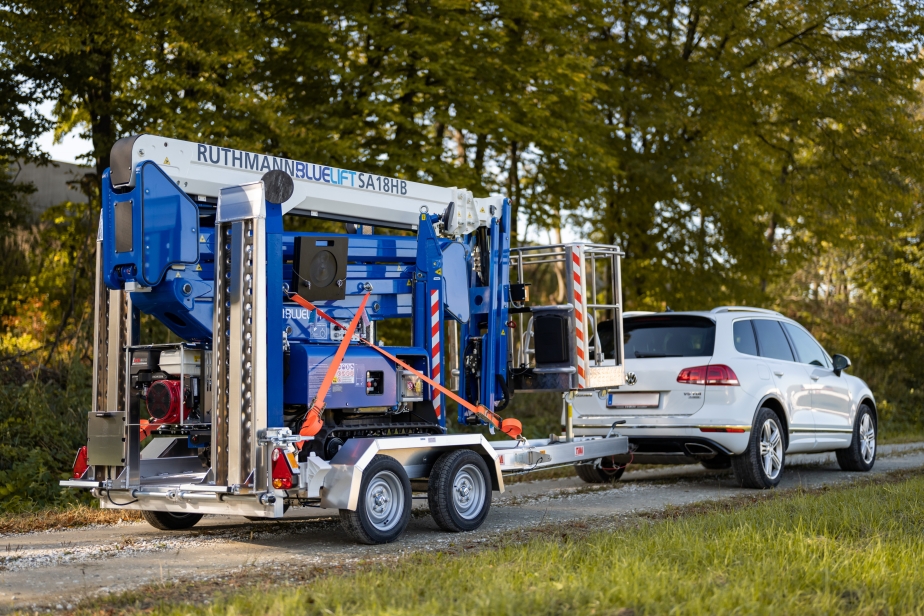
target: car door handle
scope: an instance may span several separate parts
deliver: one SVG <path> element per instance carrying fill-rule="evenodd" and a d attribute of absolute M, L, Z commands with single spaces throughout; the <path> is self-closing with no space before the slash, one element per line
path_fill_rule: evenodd
<path fill-rule="evenodd" d="M 811 378 L 814 382 L 815 381 L 819 380 L 820 377 L 815 375 L 812 375 Z"/>
<path fill-rule="evenodd" d="M 774 373 L 777 377 L 781 377 L 785 374 L 781 371 L 775 371 Z"/>

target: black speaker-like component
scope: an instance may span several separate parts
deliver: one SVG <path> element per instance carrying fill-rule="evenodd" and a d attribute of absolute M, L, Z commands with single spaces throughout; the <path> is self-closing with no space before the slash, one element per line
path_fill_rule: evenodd
<path fill-rule="evenodd" d="M 569 318 L 563 315 L 554 314 L 536 315 L 533 323 L 535 347 L 535 359 L 537 366 L 542 365 L 566 363 L 571 362 L 570 351 L 570 346 L 568 342 Z"/>
<path fill-rule="evenodd" d="M 330 300 L 345 300 L 346 288 L 348 238 L 342 236 L 322 237 L 313 237 L 301 236 L 295 238 L 295 250 L 293 264 L 292 286 L 300 296 L 309 301 Z"/>

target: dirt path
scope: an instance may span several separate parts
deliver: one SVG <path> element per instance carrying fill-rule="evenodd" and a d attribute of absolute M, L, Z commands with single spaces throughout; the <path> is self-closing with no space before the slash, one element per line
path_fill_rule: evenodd
<path fill-rule="evenodd" d="M 411 552 L 442 550 L 454 545 L 472 545 L 491 540 L 504 531 L 538 524 L 632 513 L 750 493 L 735 486 L 728 472 L 707 471 L 698 466 L 664 468 L 627 473 L 623 481 L 611 487 L 589 487 L 576 477 L 514 484 L 502 495 L 496 494 L 490 515 L 480 531 L 463 535 L 443 533 L 424 512 L 412 518 L 407 534 L 396 543 L 383 546 L 361 546 L 351 543 L 336 520 L 327 513 L 293 510 L 283 522 L 249 522 L 241 518 L 214 516 L 189 531 L 170 533 L 156 530 L 143 523 L 33 533 L 0 535 L 0 613 L 14 608 L 66 608 L 91 595 L 123 591 L 143 584 L 180 580 L 203 580 L 253 568 L 271 568 L 283 577 L 293 568 L 326 568 L 376 560 L 394 559 Z M 859 475 L 839 471 L 832 455 L 800 455 L 789 458 L 781 487 L 814 486 L 848 481 Z M 924 443 L 881 447 L 874 473 L 924 467 Z M 418 508 L 425 506 L 425 500 L 416 503 Z"/>

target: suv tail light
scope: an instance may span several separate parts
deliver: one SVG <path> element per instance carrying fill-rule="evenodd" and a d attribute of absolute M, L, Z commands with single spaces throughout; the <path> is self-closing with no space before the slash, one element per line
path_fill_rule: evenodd
<path fill-rule="evenodd" d="M 83 446 L 78 450 L 73 467 L 72 475 L 73 479 L 81 479 L 89 468 L 88 461 L 87 447 Z"/>
<path fill-rule="evenodd" d="M 686 368 L 681 371 L 676 379 L 678 383 L 703 385 L 712 386 L 736 386 L 740 385 L 736 375 L 732 369 L 725 365 L 717 364 Z"/>
<path fill-rule="evenodd" d="M 292 488 L 293 483 L 292 480 L 293 475 L 288 463 L 286 456 L 282 450 L 277 448 L 273 450 L 272 457 L 272 482 L 273 488 L 285 490 Z"/>

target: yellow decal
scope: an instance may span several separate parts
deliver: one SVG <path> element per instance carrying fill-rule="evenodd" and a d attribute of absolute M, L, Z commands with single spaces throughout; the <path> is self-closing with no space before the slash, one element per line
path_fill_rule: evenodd
<path fill-rule="evenodd" d="M 202 271 L 202 269 L 201 264 L 197 264 L 196 271 Z"/>
<path fill-rule="evenodd" d="M 483 206 L 480 210 L 480 213 L 484 213 L 486 212 Z"/>
<path fill-rule="evenodd" d="M 442 275 L 442 269 L 440 268 L 436 270 L 435 274 L 438 275 Z"/>
<path fill-rule="evenodd" d="M 426 216 L 425 214 L 421 214 L 421 220 L 426 220 Z"/>
<path fill-rule="evenodd" d="M 206 239 L 204 235 L 200 235 L 200 243 L 206 243 L 207 240 Z"/>
<path fill-rule="evenodd" d="M 166 165 L 170 165 L 169 157 L 168 159 L 166 156 L 163 164 Z"/>
<path fill-rule="evenodd" d="M 504 336 L 505 334 L 505 330 L 501 330 L 501 334 L 499 335 Z"/>

